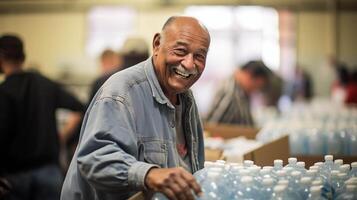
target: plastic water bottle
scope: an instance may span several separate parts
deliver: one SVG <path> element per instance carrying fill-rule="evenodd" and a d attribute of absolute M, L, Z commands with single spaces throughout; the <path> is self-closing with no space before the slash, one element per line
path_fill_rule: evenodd
<path fill-rule="evenodd" d="M 301 154 L 303 155 L 308 153 L 308 149 L 307 148 L 303 148 L 307 146 L 306 143 L 307 142 L 305 130 L 303 129 L 300 130 L 296 131 L 289 135 L 289 141 L 291 153 L 295 155 L 299 155 Z"/>
<path fill-rule="evenodd" d="M 203 194 L 203 196 L 199 198 L 203 200 L 223 199 L 227 199 L 227 197 L 229 198 L 228 188 L 227 188 L 223 186 L 222 188 L 221 183 L 220 172 L 216 171 L 208 171 L 206 180 L 201 183 L 201 187 Z"/>
<path fill-rule="evenodd" d="M 345 187 L 345 182 L 347 179 L 347 174 L 345 173 L 339 173 L 338 176 L 336 183 L 335 181 L 333 185 L 335 191 L 334 196 L 335 199 L 338 196 L 344 191 Z"/>
<path fill-rule="evenodd" d="M 327 198 L 323 197 L 321 194 L 321 188 L 322 190 L 321 186 L 312 186 L 310 189 L 310 193 L 308 199 L 309 200 L 327 200 Z"/>
<path fill-rule="evenodd" d="M 296 162 L 297 164 L 297 158 L 293 157 L 289 157 L 291 158 L 288 158 L 288 164 L 284 167 L 290 167 L 294 169 L 294 171 L 297 167 Z"/>
<path fill-rule="evenodd" d="M 326 153 L 326 144 L 324 136 L 321 131 L 320 131 L 316 129 L 310 129 L 308 132 L 308 138 L 307 143 L 308 155 L 322 155 Z"/>
<path fill-rule="evenodd" d="M 353 134 L 352 130 L 349 134 L 349 155 L 357 155 L 357 131 L 354 132 Z M 357 130 L 356 128 L 355 131 L 356 130 Z"/>
<path fill-rule="evenodd" d="M 287 194 L 286 192 L 287 186 L 285 185 L 277 185 L 276 187 L 275 185 L 273 192 L 271 200 L 286 200 L 291 199 Z"/>
<path fill-rule="evenodd" d="M 317 175 L 318 171 L 316 170 L 311 169 L 306 171 L 305 176 L 312 178 L 310 179 L 313 180 L 317 177 Z"/>
<path fill-rule="evenodd" d="M 346 190 L 346 192 L 340 194 L 336 199 L 337 200 L 356 200 L 357 198 L 357 186 L 353 185 L 347 185 Z"/>
<path fill-rule="evenodd" d="M 300 181 L 301 185 L 299 193 L 302 198 L 303 199 L 307 199 L 309 195 L 310 191 L 311 183 L 312 183 L 312 179 L 309 177 L 302 177 Z"/>
<path fill-rule="evenodd" d="M 250 160 L 244 160 L 243 163 L 244 168 L 248 168 L 253 166 L 254 165 L 254 161 Z"/>
<path fill-rule="evenodd" d="M 333 157 L 332 155 L 327 155 L 323 158 L 325 158 L 325 161 L 321 168 L 321 172 L 322 176 L 324 176 L 327 181 L 330 179 L 330 173 L 333 169 L 334 168 Z"/>
<path fill-rule="evenodd" d="M 275 160 L 274 161 L 273 172 L 276 173 L 278 171 L 283 169 L 283 160 L 277 159 Z"/>
<path fill-rule="evenodd" d="M 287 180 L 288 178 L 286 172 L 287 171 L 281 170 L 280 170 L 276 172 L 277 180 L 278 181 L 283 180 Z"/>
<path fill-rule="evenodd" d="M 333 170 L 339 170 L 339 169 L 343 164 L 343 160 L 341 159 L 337 159 L 334 161 L 334 165 Z"/>
<path fill-rule="evenodd" d="M 168 200 L 168 199 L 164 194 L 160 193 L 155 193 L 152 198 L 152 200 Z"/>
<path fill-rule="evenodd" d="M 301 161 L 300 161 L 296 163 L 297 167 L 296 166 L 296 170 L 302 172 L 300 173 L 305 174 L 307 170 L 306 170 L 305 166 L 305 162 Z"/>
<path fill-rule="evenodd" d="M 351 168 L 351 170 L 348 174 L 349 177 L 357 177 L 357 162 L 355 162 L 351 163 L 352 170 Z"/>
<path fill-rule="evenodd" d="M 342 164 L 344 165 L 340 166 L 339 171 L 342 173 L 347 173 L 347 175 L 350 171 L 350 165 L 348 164 Z"/>
<path fill-rule="evenodd" d="M 337 131 L 335 130 L 329 130 L 327 133 L 327 140 L 328 144 L 327 153 L 335 155 L 339 155 L 343 154 L 343 142 L 340 137 Z"/>
<path fill-rule="evenodd" d="M 261 195 L 262 199 L 270 199 L 272 195 L 274 187 L 274 179 L 272 178 L 264 178 L 262 181 Z"/>
<path fill-rule="evenodd" d="M 287 180 L 279 180 L 277 185 L 283 185 L 287 186 L 286 191 L 287 196 L 292 199 L 297 200 L 298 200 L 302 199 L 298 192 L 298 189 L 297 191 L 294 189 L 297 189 L 289 185 L 289 181 Z"/>
<path fill-rule="evenodd" d="M 260 176 L 261 180 L 268 178 L 272 178 L 274 181 L 274 182 L 276 181 L 276 177 L 275 174 L 272 173 L 271 169 L 264 168 L 260 170 Z"/>
<path fill-rule="evenodd" d="M 337 189 L 339 189 L 338 184 L 339 186 L 338 181 L 339 181 L 338 177 L 339 171 L 335 170 L 332 170 L 331 172 L 329 184 L 330 184 L 332 197 L 334 197 Z"/>
<path fill-rule="evenodd" d="M 261 199 L 259 189 L 255 186 L 253 181 L 253 177 L 249 176 L 245 176 L 241 178 L 241 186 L 239 187 L 237 192 L 235 193 L 235 197 L 233 197 L 237 200 L 244 199 Z"/>
<path fill-rule="evenodd" d="M 319 171 L 320 169 L 321 171 L 322 166 L 323 168 L 324 163 L 322 162 L 317 162 L 313 164 L 315 165 L 313 166 L 317 166 Z"/>

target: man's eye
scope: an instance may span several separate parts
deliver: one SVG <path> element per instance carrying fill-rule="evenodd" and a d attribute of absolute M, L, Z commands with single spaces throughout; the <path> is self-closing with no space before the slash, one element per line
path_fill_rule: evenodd
<path fill-rule="evenodd" d="M 176 49 L 174 50 L 175 54 L 182 56 L 186 54 L 186 51 L 183 49 Z"/>
<path fill-rule="evenodd" d="M 205 60 L 205 56 L 201 54 L 197 54 L 196 57 L 199 61 L 200 59 L 200 61 Z"/>

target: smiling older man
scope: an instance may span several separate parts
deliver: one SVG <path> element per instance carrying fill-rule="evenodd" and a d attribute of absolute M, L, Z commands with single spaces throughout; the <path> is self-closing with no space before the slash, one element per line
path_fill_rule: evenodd
<path fill-rule="evenodd" d="M 137 191 L 142 189 L 161 192 L 171 199 L 193 199 L 193 193 L 200 194 L 201 190 L 199 185 L 191 174 L 202 168 L 204 160 L 204 151 L 202 131 L 202 127 L 193 95 L 189 89 L 200 77 L 205 67 L 206 58 L 210 42 L 210 37 L 206 28 L 196 19 L 189 17 L 171 17 L 165 24 L 161 32 L 156 34 L 153 39 L 153 56 L 144 62 L 115 74 L 102 86 L 90 104 L 82 126 L 80 141 L 74 156 L 63 187 L 61 200 L 82 199 L 125 199 Z"/>

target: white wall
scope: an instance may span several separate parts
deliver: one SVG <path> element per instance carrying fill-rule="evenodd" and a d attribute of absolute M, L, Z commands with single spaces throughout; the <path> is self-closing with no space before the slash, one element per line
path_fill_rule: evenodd
<path fill-rule="evenodd" d="M 354 70 L 357 70 L 357 17 L 357 13 L 349 12 L 344 12 L 339 15 L 339 25 L 338 27 L 340 31 L 339 34 L 339 52 L 340 58 L 343 62 L 344 60 L 350 68 L 354 67 Z"/>
<path fill-rule="evenodd" d="M 34 63 L 39 66 L 42 72 L 51 76 L 57 73 L 56 67 L 58 66 L 60 62 L 66 59 L 77 59 L 83 57 L 83 53 L 85 38 L 85 13 L 42 13 L 40 14 L 20 14 L 0 15 L 0 34 L 7 33 L 15 33 L 20 35 L 24 39 L 27 58 L 27 63 Z"/>

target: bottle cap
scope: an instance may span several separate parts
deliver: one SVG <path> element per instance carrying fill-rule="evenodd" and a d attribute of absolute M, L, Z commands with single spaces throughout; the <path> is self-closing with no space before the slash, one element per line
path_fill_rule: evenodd
<path fill-rule="evenodd" d="M 352 162 L 351 164 L 352 168 L 357 168 L 357 162 Z"/>
<path fill-rule="evenodd" d="M 283 160 L 277 159 L 275 160 L 274 161 L 274 165 L 283 165 Z"/>
<path fill-rule="evenodd" d="M 347 177 L 347 173 L 338 173 L 338 177 L 343 179 Z"/>
<path fill-rule="evenodd" d="M 309 170 L 317 171 L 318 172 L 319 171 L 319 167 L 317 166 L 310 166 Z"/>
<path fill-rule="evenodd" d="M 276 185 L 274 188 L 274 192 L 278 193 L 282 193 L 287 187 L 286 185 Z"/>
<path fill-rule="evenodd" d="M 301 175 L 301 172 L 297 171 L 293 171 L 291 174 L 291 176 L 296 177 Z"/>
<path fill-rule="evenodd" d="M 262 182 L 264 184 L 262 185 L 268 186 L 273 184 L 274 183 L 274 179 L 272 178 L 264 178 Z"/>
<path fill-rule="evenodd" d="M 293 157 L 289 157 L 291 158 L 288 158 L 288 162 L 289 164 L 293 164 L 297 162 L 297 158 Z"/>
<path fill-rule="evenodd" d="M 272 170 L 273 168 L 273 166 L 264 166 L 263 169 L 267 169 Z"/>
<path fill-rule="evenodd" d="M 315 166 L 320 167 L 325 163 L 321 162 L 316 162 L 314 165 Z"/>
<path fill-rule="evenodd" d="M 260 169 L 260 174 L 265 175 L 270 173 L 272 171 L 268 169 L 262 169 L 261 171 Z"/>
<path fill-rule="evenodd" d="M 249 183 L 253 181 L 253 178 L 250 176 L 243 176 L 241 179 L 241 183 Z"/>
<path fill-rule="evenodd" d="M 314 180 L 313 182 L 312 180 L 312 185 L 315 186 L 321 185 L 324 183 L 320 180 Z"/>
<path fill-rule="evenodd" d="M 333 155 L 325 155 L 325 158 L 324 156 L 325 161 L 333 161 Z"/>
<path fill-rule="evenodd" d="M 339 171 L 344 172 L 348 172 L 350 169 L 350 165 L 348 164 L 344 164 L 340 166 Z"/>
<path fill-rule="evenodd" d="M 346 188 L 347 192 L 352 192 L 356 190 L 357 188 L 357 186 L 355 185 L 347 185 Z"/>
<path fill-rule="evenodd" d="M 298 163 L 297 161 L 297 166 L 302 167 L 300 168 L 305 168 L 305 162 L 301 161 L 299 161 Z"/>
<path fill-rule="evenodd" d="M 246 169 L 241 169 L 239 172 L 239 173 L 241 176 L 245 176 L 250 174 L 250 170 Z"/>
<path fill-rule="evenodd" d="M 287 180 L 279 180 L 277 184 L 278 185 L 288 185 L 289 183 L 289 181 Z"/>
<path fill-rule="evenodd" d="M 216 163 L 220 163 L 225 164 L 227 162 L 223 160 L 216 160 Z"/>
<path fill-rule="evenodd" d="M 277 176 L 281 177 L 285 177 L 286 175 L 286 171 L 280 170 L 276 172 Z"/>
<path fill-rule="evenodd" d="M 210 178 L 214 178 L 218 177 L 220 173 L 212 171 L 208 171 L 207 174 L 208 177 Z"/>
<path fill-rule="evenodd" d="M 343 160 L 341 159 L 336 159 L 334 162 L 334 164 L 343 165 Z"/>
<path fill-rule="evenodd" d="M 338 177 L 336 176 L 340 173 L 339 172 L 338 170 L 332 170 L 330 174 L 332 175 L 330 176 L 336 177 Z"/>
<path fill-rule="evenodd" d="M 253 166 L 254 164 L 255 163 L 251 160 L 244 160 L 243 164 L 244 162 L 244 166 Z"/>
<path fill-rule="evenodd" d="M 310 184 L 312 181 L 313 180 L 309 177 L 302 177 L 300 181 L 302 184 Z"/>
<path fill-rule="evenodd" d="M 314 194 L 319 193 L 321 192 L 321 190 L 322 186 L 312 186 L 310 189 L 311 193 L 316 193 Z"/>

